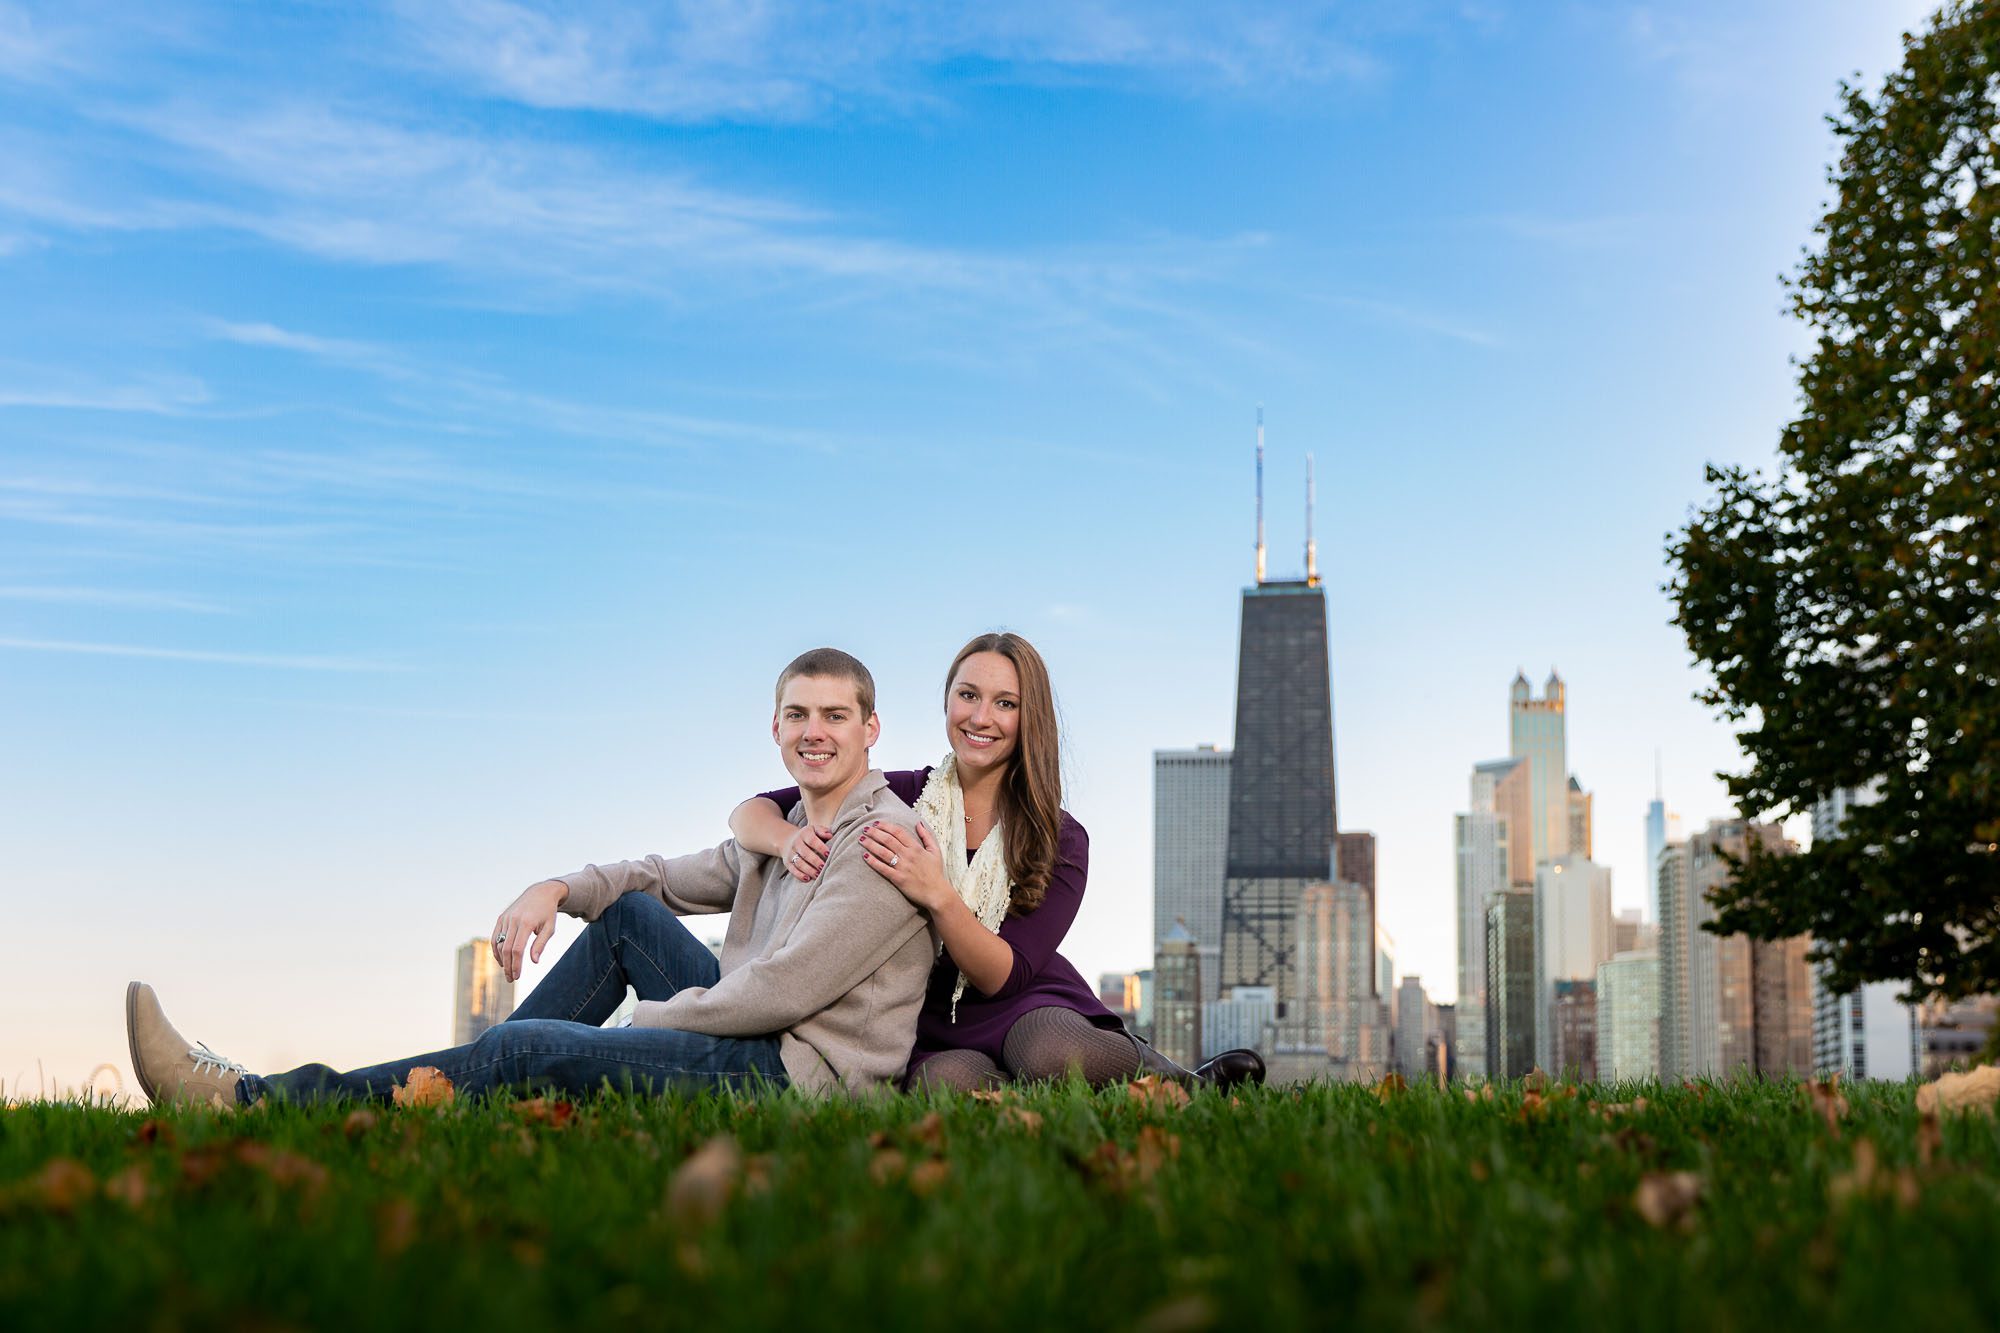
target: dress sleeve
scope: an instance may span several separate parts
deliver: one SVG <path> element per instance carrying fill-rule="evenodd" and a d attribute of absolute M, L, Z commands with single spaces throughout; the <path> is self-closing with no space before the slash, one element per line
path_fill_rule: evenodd
<path fill-rule="evenodd" d="M 886 771 L 883 776 L 890 790 L 907 805 L 914 806 L 932 770 L 927 767 L 919 770 Z M 755 798 L 767 799 L 779 808 L 780 812 L 788 817 L 800 799 L 799 787 L 790 787 L 757 793 Z"/>
<path fill-rule="evenodd" d="M 760 798 L 773 802 L 779 809 L 780 813 L 788 817 L 800 799 L 800 789 L 795 786 L 770 791 L 757 793 L 752 799 Z"/>
<path fill-rule="evenodd" d="M 1011 973 L 1001 987 L 986 998 L 993 1000 L 1008 999 L 1026 989 L 1053 958 L 1079 910 L 1087 878 L 1089 841 L 1084 827 L 1065 813 L 1055 866 L 1042 903 L 1031 912 L 1006 917 L 997 934 L 1012 947 L 1014 957 Z"/>

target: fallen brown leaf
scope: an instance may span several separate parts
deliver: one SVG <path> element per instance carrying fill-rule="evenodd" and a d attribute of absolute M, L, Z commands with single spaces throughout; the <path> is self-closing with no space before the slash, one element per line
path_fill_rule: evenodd
<path fill-rule="evenodd" d="M 1870 1140 L 1863 1139 L 1856 1141 L 1853 1169 L 1830 1179 L 1828 1189 L 1829 1197 L 1838 1203 L 1859 1197 L 1890 1197 L 1902 1208 L 1914 1207 L 1921 1198 L 1922 1190 L 1915 1171 L 1908 1167 L 1889 1170 L 1882 1167 L 1878 1151 Z"/>
<path fill-rule="evenodd" d="M 140 1208 L 151 1194 L 150 1179 L 144 1168 L 133 1163 L 104 1182 L 104 1195 L 134 1209 Z"/>
<path fill-rule="evenodd" d="M 450 1079 L 435 1067 L 421 1066 L 410 1069 L 404 1084 L 394 1089 L 392 1096 L 394 1105 L 408 1107 L 435 1107 L 449 1104 L 455 1099 L 455 1091 Z"/>
<path fill-rule="evenodd" d="M 1017 1125 L 1023 1132 L 1038 1136 L 1045 1122 L 1041 1113 L 1015 1105 L 1004 1107 L 998 1123 Z"/>
<path fill-rule="evenodd" d="M 350 1140 L 359 1137 L 375 1127 L 379 1120 L 379 1116 L 375 1111 L 365 1108 L 358 1108 L 348 1113 L 343 1122 L 343 1132 Z"/>
<path fill-rule="evenodd" d="M 1942 1146 L 1942 1137 L 1938 1114 L 1934 1112 L 1924 1112 L 1920 1114 L 1917 1140 L 1920 1164 L 1929 1168 Z"/>
<path fill-rule="evenodd" d="M 177 1139 L 172 1126 L 155 1118 L 148 1118 L 136 1132 L 137 1143 L 148 1146 L 172 1146 Z"/>
<path fill-rule="evenodd" d="M 576 1114 L 575 1104 L 567 1100 L 538 1097 L 533 1099 L 514 1103 L 514 1111 L 524 1122 L 532 1124 L 547 1124 L 556 1129 L 567 1127 Z"/>
<path fill-rule="evenodd" d="M 1522 1079 L 1522 1087 L 1528 1091 L 1539 1093 L 1546 1089 L 1550 1081 L 1549 1075 L 1537 1065 Z"/>
<path fill-rule="evenodd" d="M 871 1159 L 869 1168 L 871 1179 L 879 1186 L 884 1186 L 901 1177 L 907 1169 L 907 1160 L 904 1154 L 898 1149 L 884 1147 L 877 1150 Z"/>
<path fill-rule="evenodd" d="M 1408 1086 L 1406 1080 L 1398 1073 L 1392 1071 L 1384 1076 L 1375 1086 L 1373 1091 L 1378 1100 L 1386 1102 L 1393 1096 L 1406 1092 Z"/>
<path fill-rule="evenodd" d="M 932 1110 L 909 1129 L 909 1136 L 912 1141 L 924 1144 L 937 1149 L 943 1145 L 945 1137 L 942 1115 Z"/>
<path fill-rule="evenodd" d="M 1647 1223 L 1657 1228 L 1677 1225 L 1685 1230 L 1692 1226 L 1692 1213 L 1703 1191 L 1703 1182 L 1699 1176 L 1689 1170 L 1661 1173 L 1649 1173 L 1642 1178 L 1633 1196 L 1634 1207 Z"/>
<path fill-rule="evenodd" d="M 1147 1075 L 1133 1079 L 1127 1086 L 1128 1097 L 1142 1106 L 1151 1109 L 1178 1109 L 1186 1106 L 1189 1098 L 1184 1088 L 1157 1075 Z"/>
<path fill-rule="evenodd" d="M 725 1135 L 719 1135 L 707 1141 L 685 1160 L 675 1172 L 669 1184 L 666 1202 L 667 1210 L 674 1220 L 683 1225 L 701 1227 L 712 1223 L 727 1205 L 736 1187 L 741 1171 L 741 1153 L 733 1139 Z"/>
<path fill-rule="evenodd" d="M 48 1161 L 30 1184 L 30 1195 L 44 1207 L 57 1212 L 69 1214 L 95 1194 L 97 1186 L 96 1176 L 86 1166 L 72 1158 L 60 1157 Z"/>
<path fill-rule="evenodd" d="M 774 1155 L 770 1153 L 760 1153 L 749 1157 L 744 1161 L 743 1192 L 747 1197 L 767 1193 L 770 1188 L 772 1170 L 775 1163 Z"/>
<path fill-rule="evenodd" d="M 1918 1089 L 1916 1097 L 1917 1110 L 1924 1113 L 1984 1111 L 1993 1114 L 2000 1099 L 2000 1066 L 1987 1065 L 1968 1071 L 1946 1073 L 1933 1082 Z"/>
<path fill-rule="evenodd" d="M 1154 1125 L 1141 1126 L 1134 1155 L 1138 1163 L 1143 1179 L 1149 1179 L 1168 1162 L 1179 1159 L 1181 1147 L 1180 1137 Z"/>
<path fill-rule="evenodd" d="M 935 1192 L 949 1179 L 951 1172 L 950 1163 L 942 1159 L 932 1158 L 920 1162 L 909 1171 L 908 1183 L 912 1192 L 920 1196 L 927 1196 Z"/>
<path fill-rule="evenodd" d="M 1839 1122 L 1848 1112 L 1850 1106 L 1838 1087 L 1838 1073 L 1825 1080 L 1811 1080 L 1805 1084 L 1811 1106 L 1821 1117 L 1829 1130 L 1835 1137 L 1839 1137 Z"/>

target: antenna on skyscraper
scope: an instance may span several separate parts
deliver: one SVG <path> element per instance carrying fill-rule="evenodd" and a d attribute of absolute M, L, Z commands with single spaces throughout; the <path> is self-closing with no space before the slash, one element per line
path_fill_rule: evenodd
<path fill-rule="evenodd" d="M 1263 406 L 1259 404 L 1257 410 L 1256 501 L 1256 535 L 1255 572 L 1257 585 L 1264 584 L 1266 575 L 1266 551 L 1263 509 L 1263 489 L 1264 435 Z"/>
<path fill-rule="evenodd" d="M 1306 541 L 1306 580 L 1309 586 L 1317 585 L 1316 548 L 1313 533 L 1313 513 L 1315 500 L 1314 467 L 1313 453 L 1307 453 Z"/>
<path fill-rule="evenodd" d="M 1661 750 L 1656 746 L 1656 801 L 1663 800 L 1663 773 L 1661 755 Z"/>

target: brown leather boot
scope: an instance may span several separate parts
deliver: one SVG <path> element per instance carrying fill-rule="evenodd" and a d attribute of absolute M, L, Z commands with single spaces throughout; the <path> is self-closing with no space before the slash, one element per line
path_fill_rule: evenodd
<path fill-rule="evenodd" d="M 129 1050 L 134 1073 L 143 1091 L 155 1106 L 208 1105 L 233 1111 L 238 1106 L 236 1087 L 238 1078 L 250 1072 L 244 1067 L 217 1055 L 204 1044 L 187 1042 L 167 1020 L 152 987 L 137 981 L 128 984 L 126 1011 Z"/>

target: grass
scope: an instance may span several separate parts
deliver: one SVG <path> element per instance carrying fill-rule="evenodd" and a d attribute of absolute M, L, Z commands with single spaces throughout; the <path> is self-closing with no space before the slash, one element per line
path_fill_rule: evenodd
<path fill-rule="evenodd" d="M 1825 1114 L 1796 1082 L 1531 1090 L 1516 1086 L 1475 1101 L 1460 1090 L 1328 1086 L 1197 1097 L 1183 1107 L 1078 1086 L 1042 1088 L 998 1104 L 959 1098 L 820 1105 L 784 1097 L 461 1104 L 433 1110 L 267 1109 L 241 1115 L 124 1113 L 80 1104 L 33 1103 L 0 1111 L 0 1327 L 147 1327 L 596 1326 L 1052 1329 L 1340 1326 L 1372 1330 L 1539 1324 L 1637 1329 L 1896 1328 L 1920 1311 L 1927 1326 L 1983 1326 L 2000 1303 L 2000 1132 L 1989 1114 L 1920 1121 L 1909 1086 L 1845 1088 L 1842 1114 Z"/>

